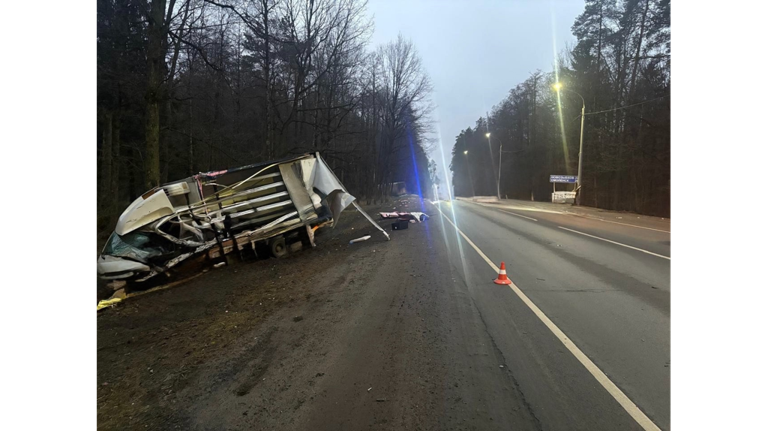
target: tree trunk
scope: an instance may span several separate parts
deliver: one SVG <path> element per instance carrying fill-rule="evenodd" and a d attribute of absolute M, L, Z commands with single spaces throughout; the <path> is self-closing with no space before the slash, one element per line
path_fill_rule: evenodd
<path fill-rule="evenodd" d="M 148 22 L 148 45 L 147 54 L 148 82 L 146 98 L 145 137 L 144 172 L 144 184 L 146 189 L 152 189 L 160 184 L 160 111 L 162 76 L 162 67 L 164 60 L 164 54 L 163 49 L 165 33 L 163 24 L 166 0 L 152 0 Z"/>
<path fill-rule="evenodd" d="M 265 127 L 267 159 L 274 159 L 273 139 L 272 99 L 270 46 L 269 8 L 268 0 L 262 0 L 262 22 L 265 38 L 265 51 L 263 68 L 265 77 L 266 103 L 266 116 Z"/>
<path fill-rule="evenodd" d="M 192 125 L 193 111 L 193 101 L 194 100 L 190 99 L 188 119 L 188 174 L 193 176 L 194 172 L 194 146 Z"/>
<path fill-rule="evenodd" d="M 646 23 L 650 0 L 646 0 L 641 22 L 639 38 L 635 52 L 633 68 L 630 81 L 630 88 L 627 101 L 631 103 L 633 102 L 634 94 L 636 87 L 637 72 L 639 67 L 640 56 L 645 30 Z"/>
<path fill-rule="evenodd" d="M 172 106 L 171 99 L 169 98 L 164 102 L 165 118 L 166 125 L 162 134 L 161 147 L 161 160 L 162 164 L 161 175 L 161 182 L 164 183 L 168 182 L 170 151 L 169 147 L 170 145 L 170 135 L 172 124 Z M 171 85 L 169 82 L 169 91 L 172 91 L 170 87 Z"/>
<path fill-rule="evenodd" d="M 119 191 L 120 178 L 121 152 L 121 112 L 118 108 L 117 114 L 113 116 L 112 137 L 113 144 L 112 147 L 112 170 L 111 175 L 112 179 L 110 184 L 111 206 L 110 210 L 114 213 L 119 210 L 118 205 L 120 202 Z"/>
<path fill-rule="evenodd" d="M 113 165 L 113 127 L 113 116 L 112 112 L 105 112 L 102 119 L 103 135 L 102 139 L 101 166 L 101 176 L 99 184 L 101 207 L 108 212 L 111 210 L 112 204 L 111 185 L 113 181 L 112 167 Z"/>

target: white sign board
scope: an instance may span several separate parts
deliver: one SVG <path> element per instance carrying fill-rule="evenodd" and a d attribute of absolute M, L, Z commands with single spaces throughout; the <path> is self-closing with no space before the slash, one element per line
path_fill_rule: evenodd
<path fill-rule="evenodd" d="M 557 191 L 552 193 L 552 203 L 574 203 L 576 195 L 576 191 Z"/>

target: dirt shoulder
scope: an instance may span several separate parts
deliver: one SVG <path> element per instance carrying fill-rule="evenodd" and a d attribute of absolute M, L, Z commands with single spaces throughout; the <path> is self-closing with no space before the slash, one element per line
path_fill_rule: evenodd
<path fill-rule="evenodd" d="M 259 384 L 261 375 L 278 366 L 271 362 L 275 355 L 302 341 L 324 335 L 312 334 L 312 330 L 358 296 L 368 267 L 375 266 L 384 246 L 398 243 L 389 242 L 356 211 L 345 211 L 335 230 L 318 231 L 318 247 L 294 254 L 286 258 L 251 262 L 239 262 L 221 269 L 213 270 L 177 287 L 136 297 L 98 314 L 98 423 L 102 429 L 150 428 L 155 429 L 190 429 L 188 407 L 221 391 L 238 398 L 247 395 Z M 402 199 L 387 204 L 367 207 L 368 212 L 415 209 L 415 199 Z M 366 234 L 372 238 L 365 242 L 349 245 L 348 241 Z M 287 334 L 297 337 L 286 343 Z M 389 223 L 381 222 L 389 229 Z"/>
<path fill-rule="evenodd" d="M 426 202 L 425 212 L 434 216 L 423 224 L 411 224 L 407 230 L 391 231 L 384 221 L 393 240 L 388 241 L 361 216 L 345 213 L 338 228 L 325 238 L 318 238 L 318 247 L 284 259 L 234 265 L 208 273 L 182 286 L 135 298 L 98 315 L 98 421 L 100 429 L 316 429 L 320 430 L 403 429 L 537 429 L 538 425 L 510 373 L 500 367 L 504 360 L 487 331 L 460 274 L 450 265 L 438 212 Z M 366 208 L 369 212 L 399 210 L 421 211 L 421 204 L 411 197 L 391 205 Z M 348 240 L 371 233 L 369 241 L 348 245 Z"/>

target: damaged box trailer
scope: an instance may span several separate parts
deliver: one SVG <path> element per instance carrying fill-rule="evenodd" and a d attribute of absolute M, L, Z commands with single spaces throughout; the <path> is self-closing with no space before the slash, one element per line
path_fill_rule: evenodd
<path fill-rule="evenodd" d="M 287 252 L 286 239 L 300 240 L 314 247 L 315 229 L 335 225 L 342 211 L 351 204 L 389 239 L 389 235 L 362 210 L 318 153 L 282 160 L 199 174 L 152 189 L 135 200 L 121 215 L 98 260 L 97 269 L 101 278 L 143 282 L 192 257 L 206 255 L 214 260 L 234 251 L 254 253 L 261 249 L 278 258 Z"/>

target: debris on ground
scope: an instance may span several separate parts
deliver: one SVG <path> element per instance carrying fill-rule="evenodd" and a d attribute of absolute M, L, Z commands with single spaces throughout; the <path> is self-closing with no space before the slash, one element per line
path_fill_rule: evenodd
<path fill-rule="evenodd" d="M 401 230 L 408 229 L 408 223 L 420 223 L 425 221 L 430 217 L 426 213 L 420 212 L 400 212 L 380 212 L 379 215 L 382 220 L 396 220 L 391 226 L 392 230 Z"/>
<path fill-rule="evenodd" d="M 107 307 L 111 307 L 120 302 L 124 299 L 121 298 L 115 298 L 111 299 L 105 300 L 100 301 L 97 305 L 97 311 Z"/>
<path fill-rule="evenodd" d="M 127 299 L 97 314 L 97 418 L 100 429 L 282 429 L 288 428 L 335 429 L 333 424 L 319 423 L 326 414 L 345 410 L 349 405 L 333 407 L 333 402 L 319 394 L 336 387 L 333 396 L 351 400 L 370 387 L 366 403 L 356 410 L 363 411 L 371 405 L 383 411 L 405 411 L 405 406 L 418 405 L 421 411 L 438 411 L 440 406 L 425 403 L 420 376 L 429 375 L 428 391 L 439 391 L 440 377 L 445 374 L 464 385 L 457 375 L 466 367 L 466 359 L 448 371 L 439 361 L 444 355 L 435 342 L 449 336 L 448 331 L 423 333 L 409 330 L 428 325 L 412 312 L 398 323 L 398 333 L 383 330 L 383 338 L 370 340 L 371 347 L 356 358 L 334 355 L 358 329 L 378 330 L 382 315 L 396 315 L 400 302 L 392 303 L 391 298 L 404 299 L 440 316 L 439 303 L 444 286 L 434 282 L 428 290 L 416 288 L 408 274 L 428 265 L 436 256 L 417 247 L 428 238 L 423 228 L 403 233 L 396 244 L 381 240 L 363 217 L 344 215 L 334 231 L 319 228 L 318 247 L 284 259 L 274 259 L 258 264 L 233 259 L 228 267 L 193 276 L 181 286 L 129 294 Z M 394 273 L 395 281 L 409 290 L 378 302 L 384 265 Z M 395 351 L 418 348 L 408 363 L 394 364 L 377 350 L 377 343 L 384 343 Z M 392 201 L 369 204 L 363 208 L 378 221 L 378 212 L 391 210 Z M 397 207 L 399 211 L 419 210 L 422 202 L 410 197 L 408 207 Z M 371 311 L 374 317 L 357 320 L 349 310 Z M 373 237 L 367 242 L 348 247 L 348 242 L 367 233 Z M 361 430 L 369 424 L 359 418 L 348 427 Z M 388 417 L 390 428 L 404 428 L 407 424 Z M 492 366 L 499 366 L 492 353 L 485 360 Z M 262 408 L 274 414 L 257 414 Z M 388 232 L 391 221 L 381 224 Z"/>
<path fill-rule="evenodd" d="M 399 230 L 408 229 L 409 221 L 410 220 L 398 220 L 392 224 L 392 230 Z"/>
<path fill-rule="evenodd" d="M 114 291 L 117 291 L 125 287 L 127 283 L 123 280 L 115 280 L 107 284 L 108 288 Z"/>
<path fill-rule="evenodd" d="M 372 237 L 369 235 L 365 235 L 365 236 L 351 240 L 350 242 L 349 240 L 349 244 L 353 244 L 359 242 L 366 241 Z"/>
<path fill-rule="evenodd" d="M 429 217 L 426 213 L 420 212 L 380 212 L 379 215 L 382 219 L 391 219 L 412 220 L 420 222 L 426 221 Z"/>

